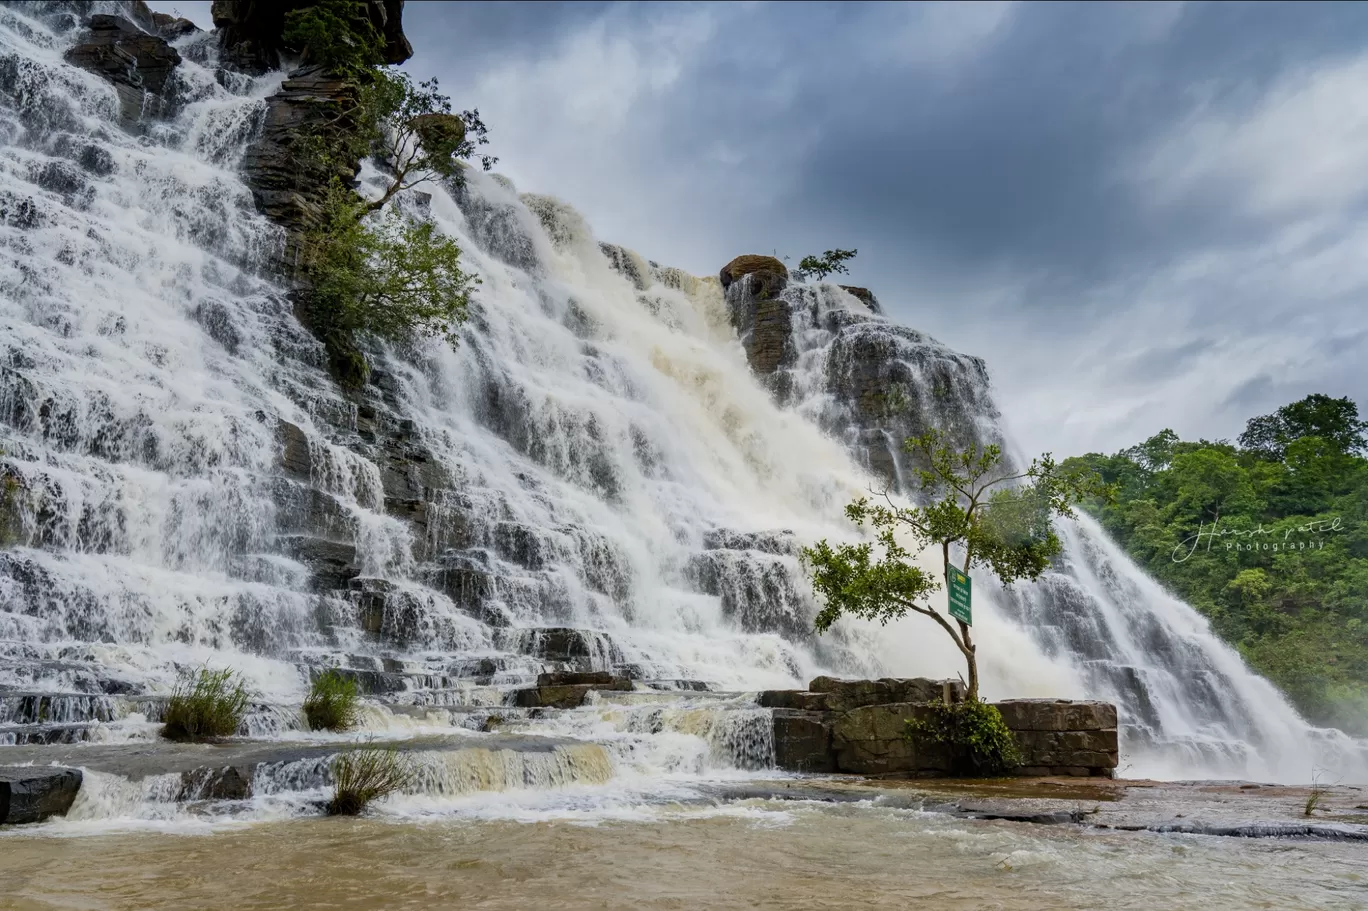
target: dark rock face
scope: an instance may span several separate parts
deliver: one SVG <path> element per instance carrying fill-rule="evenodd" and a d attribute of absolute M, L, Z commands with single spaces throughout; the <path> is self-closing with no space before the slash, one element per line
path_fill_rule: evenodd
<path fill-rule="evenodd" d="M 282 52 L 297 52 L 301 49 L 287 47 L 283 41 L 286 13 L 314 5 L 314 0 L 213 0 L 211 11 L 215 27 L 219 32 L 224 61 L 244 71 L 257 74 L 280 66 Z M 401 63 L 412 56 L 414 50 L 402 30 L 403 0 L 365 0 L 359 6 L 385 41 L 385 62 L 392 64 Z"/>
<path fill-rule="evenodd" d="M 872 775 L 906 774 L 914 776 L 945 775 L 952 770 L 950 751 L 939 745 L 918 743 L 907 737 L 907 720 L 923 720 L 930 715 L 926 706 L 913 703 L 895 703 L 862 706 L 836 715 L 832 725 L 832 741 L 837 769 L 850 773 Z"/>
<path fill-rule="evenodd" d="M 872 312 L 878 314 L 883 314 L 881 306 L 873 293 L 867 288 L 855 286 L 839 285 L 840 288 L 858 299 Z"/>
<path fill-rule="evenodd" d="M 123 17 L 98 13 L 90 18 L 88 38 L 67 52 L 64 58 L 70 63 L 100 75 L 113 84 L 118 92 L 122 115 L 125 121 L 134 123 L 149 113 L 159 113 L 163 105 L 163 94 L 181 57 L 160 35 L 145 32 Z"/>
<path fill-rule="evenodd" d="M 1013 699 L 995 703 L 1008 727 L 1015 731 L 1054 732 L 1087 731 L 1114 731 L 1119 723 L 1116 706 L 1105 702 L 1043 699 Z"/>
<path fill-rule="evenodd" d="M 133 0 L 129 7 L 130 13 L 136 23 L 145 31 L 171 41 L 199 31 L 198 27 L 189 19 L 168 14 L 152 11 L 144 0 Z"/>
<path fill-rule="evenodd" d="M 1106 702 L 1038 699 L 1018 699 L 996 703 L 1007 725 L 1014 733 L 1022 758 L 1022 765 L 1014 774 L 1033 775 L 1112 776 L 1119 763 L 1118 717 L 1116 706 Z"/>
<path fill-rule="evenodd" d="M 244 175 L 259 209 L 269 218 L 287 230 L 286 267 L 294 263 L 300 233 L 314 223 L 320 213 L 320 196 L 334 175 L 351 181 L 359 171 L 359 163 L 345 173 L 335 175 L 309 163 L 311 159 L 299 152 L 299 144 L 337 118 L 342 107 L 354 99 L 355 89 L 341 78 L 328 74 L 318 67 L 304 67 L 294 73 L 269 100 L 259 139 L 249 148 L 243 160 Z"/>
<path fill-rule="evenodd" d="M 796 690 L 772 690 L 759 693 L 756 702 L 762 707 L 817 712 L 822 712 L 828 710 L 827 694 Z"/>
<path fill-rule="evenodd" d="M 52 817 L 65 815 L 74 801 L 83 779 L 81 770 L 72 768 L 25 766 L 0 767 L 0 825 L 40 822 Z"/>

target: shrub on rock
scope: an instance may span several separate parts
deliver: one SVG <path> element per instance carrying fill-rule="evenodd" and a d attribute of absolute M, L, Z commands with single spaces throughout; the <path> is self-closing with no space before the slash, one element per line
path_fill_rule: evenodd
<path fill-rule="evenodd" d="M 326 807 L 328 815 L 359 815 L 372 802 L 402 789 L 413 777 L 412 769 L 404 757 L 394 749 L 362 749 L 342 754 L 334 759 L 331 768 L 334 784 L 333 796 Z"/>
<path fill-rule="evenodd" d="M 357 719 L 358 687 L 355 680 L 345 676 L 335 669 L 329 669 L 314 680 L 308 697 L 303 704 L 303 711 L 311 730 L 345 731 L 355 726 Z"/>
<path fill-rule="evenodd" d="M 179 741 L 205 741 L 230 736 L 236 733 L 246 714 L 249 697 L 245 684 L 240 675 L 230 669 L 212 670 L 205 667 L 183 675 L 167 705 L 161 735 L 167 739 Z"/>

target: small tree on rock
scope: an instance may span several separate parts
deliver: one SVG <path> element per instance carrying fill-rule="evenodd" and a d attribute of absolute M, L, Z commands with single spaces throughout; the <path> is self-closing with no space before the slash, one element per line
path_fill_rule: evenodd
<path fill-rule="evenodd" d="M 833 274 L 850 274 L 845 263 L 855 257 L 858 250 L 827 250 L 820 256 L 810 255 L 803 257 L 797 269 L 793 270 L 793 275 L 802 282 L 811 279 L 820 281 Z"/>
<path fill-rule="evenodd" d="M 940 551 L 946 575 L 957 558 L 962 572 L 985 567 L 1004 585 L 1038 578 L 1062 548 L 1052 519 L 1073 516 L 1072 506 L 1082 497 L 1099 489 L 1095 476 L 1062 471 L 1047 453 L 1023 471 L 1011 472 L 1004 464 L 1000 446 L 993 445 L 957 450 L 941 431 L 933 431 L 905 441 L 904 449 L 930 467 L 916 471 L 926 505 L 902 506 L 884 491 L 881 504 L 861 497 L 844 510 L 851 522 L 874 531 L 874 541 L 832 546 L 826 539 L 802 550 L 802 558 L 812 574 L 813 585 L 824 606 L 814 621 L 817 632 L 824 632 L 845 615 L 887 623 L 911 613 L 927 616 L 945 631 L 966 660 L 968 700 L 978 702 L 979 679 L 976 652 L 969 625 L 936 609 L 928 600 L 942 583 L 912 562 L 916 552 L 933 547 Z"/>

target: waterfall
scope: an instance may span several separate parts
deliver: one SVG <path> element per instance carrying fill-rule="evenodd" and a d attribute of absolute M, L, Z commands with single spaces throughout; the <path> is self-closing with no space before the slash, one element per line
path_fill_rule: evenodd
<path fill-rule="evenodd" d="M 206 662 L 242 670 L 263 704 L 298 705 L 318 667 L 341 666 L 375 699 L 392 707 L 497 705 L 498 693 L 546 669 L 617 669 L 658 690 L 705 687 L 730 692 L 799 685 L 817 674 L 954 674 L 959 663 L 937 631 L 910 620 L 884 630 L 853 624 L 819 640 L 796 548 L 821 537 L 850 537 L 841 508 L 870 485 L 869 443 L 829 393 L 861 345 L 890 346 L 900 382 L 937 403 L 934 419 L 972 438 L 1002 437 L 982 364 L 884 318 L 832 285 L 791 289 L 809 303 L 786 395 L 753 375 L 721 286 L 598 242 L 577 212 L 551 196 L 521 195 L 505 179 L 472 172 L 462 186 L 425 185 L 399 201 L 457 240 L 481 281 L 457 349 L 434 342 L 371 346 L 372 385 L 344 394 L 328 378 L 323 348 L 295 321 L 288 290 L 270 273 L 283 233 L 258 213 L 239 167 L 283 74 L 250 78 L 220 74 L 212 35 L 181 37 L 170 110 L 131 129 L 111 84 L 62 60 L 79 33 L 71 22 L 11 4 L 0 12 L 0 482 L 0 698 L 16 719 L 34 694 L 154 699 L 167 694 L 181 670 Z M 1234 775 L 1307 780 L 1317 765 L 1368 781 L 1361 745 L 1309 727 L 1186 607 L 1148 580 L 1087 521 L 1068 528 L 1065 561 L 1038 586 L 984 594 L 979 631 L 987 694 L 1098 696 L 1121 704 L 1131 775 Z M 673 716 L 651 722 L 697 734 L 742 765 L 763 764 L 769 745 L 742 712 L 726 723 Z M 371 196 L 382 176 L 368 165 L 360 179 Z M 289 727 L 263 708 L 262 730 Z"/>

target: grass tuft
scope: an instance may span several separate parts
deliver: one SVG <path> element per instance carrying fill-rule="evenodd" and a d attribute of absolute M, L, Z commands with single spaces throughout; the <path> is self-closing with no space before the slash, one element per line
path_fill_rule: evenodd
<path fill-rule="evenodd" d="M 231 736 L 236 733 L 245 716 L 248 705 L 249 695 L 242 677 L 232 669 L 214 670 L 204 667 L 183 673 L 166 707 L 162 737 L 177 741 L 202 741 Z"/>
<path fill-rule="evenodd" d="M 308 697 L 303 704 L 303 711 L 311 730 L 345 731 L 355 726 L 357 719 L 358 687 L 355 680 L 345 676 L 335 669 L 329 669 L 314 680 Z"/>
<path fill-rule="evenodd" d="M 359 815 L 372 802 L 402 789 L 412 778 L 413 773 L 405 757 L 393 749 L 367 749 L 352 750 L 333 759 L 331 769 L 334 782 L 334 794 L 327 807 L 328 815 Z"/>

